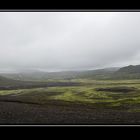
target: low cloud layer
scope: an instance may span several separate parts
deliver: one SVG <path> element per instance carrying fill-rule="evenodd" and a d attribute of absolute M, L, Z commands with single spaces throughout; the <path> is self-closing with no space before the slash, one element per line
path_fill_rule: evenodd
<path fill-rule="evenodd" d="M 91 69 L 107 67 L 116 66 L 122 66 L 132 64 L 140 64 L 140 12 L 5 12 L 1 12 L 0 15 L 0 68 L 8 68 L 15 69 L 24 68 L 34 68 L 45 69 L 49 71 L 60 70 L 76 70 Z"/>

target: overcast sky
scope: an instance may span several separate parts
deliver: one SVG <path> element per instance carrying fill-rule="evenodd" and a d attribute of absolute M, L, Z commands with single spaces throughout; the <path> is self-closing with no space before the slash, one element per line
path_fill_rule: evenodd
<path fill-rule="evenodd" d="M 123 66 L 131 64 L 140 64 L 140 12 L 0 12 L 0 68 L 34 68 L 45 69 L 49 71 L 62 70 L 76 70 L 91 69 L 108 67 L 115 66 Z"/>

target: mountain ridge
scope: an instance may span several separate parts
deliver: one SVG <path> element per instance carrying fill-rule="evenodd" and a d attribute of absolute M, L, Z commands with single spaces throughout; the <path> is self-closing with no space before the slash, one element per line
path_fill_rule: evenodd
<path fill-rule="evenodd" d="M 119 67 L 111 67 L 99 69 L 90 70 L 78 71 L 67 71 L 51 72 L 47 72 L 35 70 L 29 70 L 23 71 L 16 73 L 1 73 L 2 76 L 8 78 L 18 80 L 28 81 L 40 80 L 57 79 L 65 79 L 65 80 L 81 78 L 96 79 L 134 79 L 140 78 L 140 65 L 127 65 L 129 66 Z"/>

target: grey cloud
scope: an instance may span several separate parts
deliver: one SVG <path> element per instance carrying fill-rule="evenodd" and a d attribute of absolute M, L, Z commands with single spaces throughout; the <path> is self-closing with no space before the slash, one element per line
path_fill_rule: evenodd
<path fill-rule="evenodd" d="M 35 12 L 28 12 L 22 13 L 18 12 L 12 13 L 12 12 L 0 13 L 0 68 L 39 68 L 49 70 L 67 70 L 100 68 L 104 67 L 113 66 L 117 66 L 134 63 L 135 64 L 140 64 L 140 42 L 139 38 L 140 34 L 140 13 L 132 12 L 84 12 L 42 12 L 39 13 Z"/>

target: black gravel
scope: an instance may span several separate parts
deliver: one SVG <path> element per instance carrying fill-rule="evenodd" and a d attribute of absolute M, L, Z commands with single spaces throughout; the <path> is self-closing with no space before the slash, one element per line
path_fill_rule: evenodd
<path fill-rule="evenodd" d="M 1 99 L 0 104 L 0 124 L 61 124 L 59 125 L 64 124 L 62 125 L 69 124 L 92 124 L 90 125 L 97 124 L 140 124 L 140 114 L 138 111 L 137 113 L 127 112 L 123 110 L 117 110 L 109 109 L 97 108 L 93 105 L 88 105 L 76 104 L 67 102 L 55 101 L 48 101 L 48 103 L 44 105 L 35 104 L 27 103 L 22 103 L 14 101 L 2 101 Z"/>

